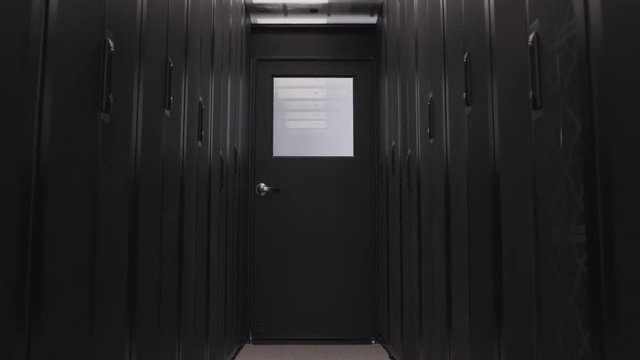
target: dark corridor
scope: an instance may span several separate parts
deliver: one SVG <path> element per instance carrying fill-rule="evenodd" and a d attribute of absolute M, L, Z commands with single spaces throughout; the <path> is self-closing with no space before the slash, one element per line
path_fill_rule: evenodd
<path fill-rule="evenodd" d="M 640 96 L 640 29 L 637 23 L 640 3 L 632 0 L 3 0 L 0 6 L 0 77 L 2 166 L 0 246 L 0 360 L 247 360 L 375 360 L 388 357 L 397 360 L 633 360 L 640 359 L 640 261 L 640 177 L 638 103 Z"/>

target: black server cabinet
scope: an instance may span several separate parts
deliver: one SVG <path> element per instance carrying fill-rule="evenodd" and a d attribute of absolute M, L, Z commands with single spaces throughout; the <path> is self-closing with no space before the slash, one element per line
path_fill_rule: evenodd
<path fill-rule="evenodd" d="M 439 2 L 419 1 L 416 13 L 418 20 L 416 26 L 417 68 L 418 94 L 417 98 L 419 110 L 417 124 L 418 145 L 416 149 L 416 158 L 418 165 L 416 184 L 416 197 L 418 202 L 417 217 L 418 253 L 419 259 L 418 270 L 418 296 L 419 300 L 417 318 L 419 323 L 418 332 L 418 359 L 428 358 L 432 356 L 436 314 L 434 303 L 435 298 L 433 277 L 434 273 L 432 247 L 436 242 L 432 234 L 434 227 L 432 220 L 435 215 L 432 210 L 432 200 L 433 194 L 431 188 L 436 169 L 432 157 L 432 146 L 436 140 L 433 123 L 435 106 L 434 101 L 436 96 L 431 89 L 432 83 L 430 69 L 438 68 L 438 52 L 442 56 L 442 41 L 431 42 L 430 36 L 437 40 L 437 35 L 431 34 L 434 30 L 442 38 L 441 11 L 432 9 L 434 4 L 439 6 Z M 442 86 L 435 86 L 436 91 L 441 90 Z"/>
<path fill-rule="evenodd" d="M 196 325 L 198 315 L 196 311 L 197 263 L 197 210 L 198 198 L 197 189 L 198 151 L 202 138 L 201 128 L 205 104 L 200 96 L 201 84 L 201 30 L 202 0 L 192 0 L 188 3 L 187 24 L 187 38 L 185 44 L 186 55 L 185 124 L 183 134 L 184 159 L 182 173 L 182 215 L 181 270 L 181 321 L 180 325 L 181 343 L 181 356 L 187 360 L 195 359 L 198 353 Z"/>
<path fill-rule="evenodd" d="M 248 182 L 249 164 L 247 160 L 249 137 L 248 108 L 247 69 L 248 65 L 247 48 L 247 23 L 248 19 L 245 8 L 241 2 L 237 5 L 238 33 L 238 48 L 237 52 L 238 72 L 238 105 L 238 166 L 237 174 L 238 188 L 238 239 L 239 243 L 238 254 L 238 316 L 237 339 L 242 342 L 246 342 L 249 329 L 247 312 L 248 290 L 248 257 L 242 254 L 248 254 L 248 236 L 249 232 L 248 211 L 249 200 L 253 198 L 252 186 Z"/>
<path fill-rule="evenodd" d="M 31 286 L 32 305 L 31 358 L 63 359 L 91 357 L 92 279 L 93 240 L 97 229 L 98 207 L 97 200 L 98 188 L 100 130 L 103 120 L 100 107 L 102 62 L 109 56 L 109 45 L 105 40 L 105 2 L 101 0 L 50 2 L 47 11 L 45 76 L 43 80 L 43 97 L 39 162 L 38 206 L 33 261 L 34 280 Z"/>
<path fill-rule="evenodd" d="M 505 356 L 523 358 L 594 358 L 593 346 L 598 341 L 593 329 L 589 297 L 588 260 L 588 250 L 587 195 L 594 192 L 586 187 L 585 177 L 589 168 L 587 144 L 591 144 L 587 73 L 586 26 L 583 4 L 577 1 L 504 3 L 496 1 L 493 8 L 493 40 L 496 120 L 498 139 L 497 165 L 500 183 L 502 238 L 502 352 Z"/>
<path fill-rule="evenodd" d="M 161 275 L 160 280 L 160 324 L 158 350 L 158 359 L 173 360 L 178 356 L 180 335 L 181 297 L 180 287 L 181 281 L 181 244 L 183 240 L 181 210 L 181 188 L 183 157 L 183 138 L 185 115 L 186 60 L 185 53 L 187 0 L 170 0 L 167 36 L 167 52 L 165 57 L 164 96 L 163 144 L 162 201 L 162 232 L 160 256 Z"/>
<path fill-rule="evenodd" d="M 425 265 L 424 274 L 424 306 L 425 310 L 423 323 L 424 329 L 424 353 L 426 358 L 446 358 L 449 350 L 450 299 L 449 227 L 449 216 L 447 174 L 448 142 L 447 117 L 447 89 L 445 71 L 445 51 L 444 32 L 445 28 L 444 5 L 443 0 L 429 0 L 425 3 L 428 20 L 424 20 L 425 30 L 422 34 L 424 61 L 423 69 L 426 80 L 420 97 L 422 102 L 420 142 L 421 146 L 420 158 L 422 179 L 421 184 L 422 193 L 421 200 L 423 235 L 421 240 L 423 244 L 422 261 Z"/>
<path fill-rule="evenodd" d="M 389 274 L 388 253 L 389 239 L 388 235 L 389 223 L 389 210 L 387 205 L 389 201 L 389 146 L 390 142 L 388 133 L 389 121 L 388 111 L 389 105 L 388 56 L 387 46 L 388 40 L 385 29 L 388 21 L 388 17 L 383 17 L 377 32 L 379 44 L 379 59 L 378 63 L 379 83 L 379 90 L 378 97 L 380 104 L 380 112 L 378 126 L 378 157 L 379 161 L 378 176 L 378 217 L 378 249 L 377 253 L 378 271 L 378 314 L 377 319 L 378 335 L 381 340 L 388 339 L 389 333 Z"/>
<path fill-rule="evenodd" d="M 213 1 L 202 1 L 200 11 L 200 20 L 199 71 L 199 91 L 198 95 L 201 107 L 198 114 L 197 133 L 197 146 L 194 154 L 196 165 L 196 174 L 195 187 L 196 194 L 195 205 L 196 215 L 195 230 L 194 279 L 195 283 L 194 290 L 196 316 L 194 320 L 194 359 L 206 358 L 207 342 L 207 313 L 210 309 L 210 304 L 207 303 L 209 286 L 207 279 L 209 256 L 208 250 L 209 246 L 211 226 L 208 221 L 211 204 L 209 195 L 211 175 L 211 170 L 209 166 L 209 159 L 211 140 L 210 132 L 211 126 L 211 120 L 210 115 L 212 111 L 210 95 L 212 83 L 212 61 L 211 57 L 213 29 Z"/>
<path fill-rule="evenodd" d="M 592 131 L 589 107 L 588 55 L 586 44 L 586 19 L 584 2 L 569 0 L 552 1 L 536 0 L 527 2 L 529 84 L 533 158 L 532 162 L 534 187 L 537 300 L 538 352 L 543 359 L 598 358 L 592 343 L 598 336 L 593 330 L 594 320 L 589 301 L 589 283 L 591 275 L 588 265 L 594 255 L 588 253 L 590 240 L 595 240 L 589 232 L 593 228 L 588 219 L 590 212 L 587 196 L 595 192 L 588 186 L 590 151 Z"/>
<path fill-rule="evenodd" d="M 637 257 L 639 250 L 638 204 L 640 204 L 640 172 L 638 168 L 638 139 L 640 135 L 640 124 L 637 120 L 637 100 L 640 96 L 640 69 L 637 65 L 637 60 L 640 55 L 640 44 L 638 40 L 637 15 L 640 11 L 640 2 L 625 0 L 589 0 L 588 4 L 589 10 L 589 42 L 592 88 L 592 108 L 595 126 L 598 176 L 591 181 L 597 181 L 600 190 L 599 213 L 589 216 L 589 223 L 598 223 L 601 237 L 597 243 L 590 241 L 599 258 L 591 256 L 590 264 L 600 262 L 600 272 L 590 273 L 601 277 L 589 276 L 596 284 L 593 294 L 601 296 L 603 322 L 602 327 L 607 358 L 618 359 L 634 359 L 640 357 L 640 350 L 637 345 L 637 335 L 640 331 L 640 290 L 637 279 L 640 267 Z M 598 300 L 593 304 L 598 307 Z"/>
<path fill-rule="evenodd" d="M 137 83 L 139 73 L 140 21 L 141 1 L 109 0 L 106 4 L 104 39 L 102 75 L 110 77 L 102 80 L 103 101 L 111 102 L 110 109 L 103 109 L 99 129 L 99 141 L 96 145 L 100 163 L 97 168 L 96 219 L 92 258 L 93 283 L 92 288 L 92 359 L 114 359 L 127 357 L 130 351 L 130 287 L 130 237 L 132 213 L 131 209 L 134 185 L 135 134 L 138 90 Z"/>
<path fill-rule="evenodd" d="M 219 208 L 217 222 L 219 226 L 217 230 L 218 242 L 218 291 L 216 295 L 219 309 L 217 323 L 221 352 L 227 353 L 229 320 L 228 307 L 229 272 L 229 265 L 228 252 L 229 245 L 227 220 L 229 215 L 228 211 L 229 165 L 228 151 L 229 105 L 230 96 L 229 91 L 230 78 L 229 67 L 229 54 L 230 50 L 229 39 L 229 22 L 229 2 L 221 1 L 218 7 L 219 20 L 215 23 L 218 30 L 216 35 L 219 39 L 218 55 L 219 81 L 220 86 L 218 115 L 219 143 L 218 153 L 214 154 L 218 159 L 219 175 L 218 204 Z"/>
<path fill-rule="evenodd" d="M 239 168 L 238 173 L 240 190 L 239 207 L 239 231 L 240 245 L 239 256 L 240 260 L 239 265 L 239 318 L 238 337 L 239 341 L 245 342 L 249 331 L 248 302 L 248 256 L 243 255 L 249 253 L 249 236 L 250 232 L 249 213 L 250 200 L 253 199 L 253 184 L 249 183 L 250 179 L 249 175 L 251 167 L 249 160 L 250 138 L 249 115 L 249 88 L 248 73 L 249 69 L 248 46 L 248 31 L 250 24 L 246 8 L 241 2 L 238 6 L 239 32 L 240 41 L 239 48 L 239 89 L 238 93 L 239 99 L 239 111 L 238 118 L 240 123 L 239 146 Z"/>
<path fill-rule="evenodd" d="M 392 1 L 387 4 L 388 27 L 387 32 L 389 38 L 387 51 L 389 91 L 389 106 L 388 110 L 389 124 L 388 130 L 391 142 L 389 146 L 389 180 L 388 184 L 389 194 L 388 212 L 389 216 L 389 244 L 388 261 L 390 270 L 389 285 L 389 336 L 387 340 L 388 349 L 393 356 L 402 358 L 402 294 L 402 271 L 401 218 L 400 213 L 401 209 L 400 192 L 401 187 L 400 172 L 401 153 L 400 148 L 401 99 L 400 70 L 400 39 L 401 19 L 399 1 Z"/>
<path fill-rule="evenodd" d="M 0 190 L 0 202 L 3 206 L 3 215 L 0 224 L 0 306 L 0 357 L 12 360 L 25 358 L 28 350 L 29 322 L 29 270 L 31 262 L 31 246 L 33 238 L 33 212 L 38 210 L 33 201 L 33 186 L 37 175 L 36 164 L 39 128 L 42 65 L 44 38 L 43 29 L 46 9 L 43 1 L 4 1 L 0 6 L 0 29 L 3 35 L 3 45 L 0 51 L 2 62 L 0 76 L 3 80 L 0 86 L 0 105 L 3 109 L 2 118 L 3 129 L 0 133 L 1 155 L 0 166 L 3 172 L 3 181 Z"/>
<path fill-rule="evenodd" d="M 229 254 L 230 260 L 229 297 L 228 309 L 229 321 L 229 340 L 230 346 L 228 352 L 233 352 L 235 345 L 241 337 L 240 331 L 242 327 L 240 320 L 240 313 L 244 310 L 241 304 L 240 291 L 243 282 L 240 277 L 241 273 L 240 269 L 242 256 L 240 230 L 242 214 L 240 214 L 241 184 L 240 172 L 241 164 L 241 155 L 240 140 L 242 125 L 240 119 L 240 92 L 241 88 L 240 77 L 240 67 L 242 62 L 240 58 L 241 46 L 241 32 L 240 10 L 242 6 L 242 2 L 235 0 L 230 2 L 230 44 L 229 55 L 230 65 L 229 69 L 231 82 L 229 89 L 230 98 L 229 105 L 229 129 L 228 156 L 230 169 L 228 173 L 230 185 L 228 189 L 229 203 L 228 211 L 230 216 L 228 237 L 230 242 Z"/>
<path fill-rule="evenodd" d="M 54 2 L 37 0 L 2 3 L 2 29 L 9 34 L 2 49 L 4 83 L 0 92 L 8 123 L 2 132 L 4 153 L 13 157 L 1 163 L 9 181 L 2 191 L 2 203 L 13 208 L 3 223 L 0 287 L 0 356 L 10 359 L 123 358 L 225 358 L 236 349 L 242 338 L 245 294 L 241 291 L 246 200 L 244 194 L 242 160 L 246 122 L 242 110 L 245 97 L 243 58 L 244 35 L 247 27 L 243 2 L 184 0 L 143 1 L 103 0 Z M 224 218 L 218 218 L 221 181 L 228 181 Z M 220 292 L 220 262 L 228 257 L 225 291 Z M 230 246 L 220 253 L 219 226 L 228 227 L 225 236 Z M 224 335 L 218 322 L 222 317 L 228 320 Z M 215 103 L 226 109 L 223 115 L 211 106 Z M 218 307 L 221 293 L 225 296 L 225 309 Z M 220 162 L 220 150 L 224 148 L 225 164 Z M 218 32 L 214 32 L 214 17 L 219 20 Z M 217 127 L 223 117 L 225 125 L 222 131 Z"/>
<path fill-rule="evenodd" d="M 464 354 L 461 358 L 489 360 L 499 358 L 499 340 L 495 292 L 497 259 L 496 250 L 500 244 L 497 230 L 496 185 L 494 159 L 494 131 L 492 94 L 493 86 L 489 10 L 486 2 L 471 0 L 463 0 L 464 30 L 464 56 L 456 59 L 463 73 L 463 93 L 458 97 L 464 105 L 464 120 L 466 129 L 464 190 L 460 186 L 459 191 L 466 190 L 466 221 L 466 258 L 461 261 L 467 261 L 468 302 L 465 337 Z M 452 209 L 452 216 L 458 212 Z M 459 226 L 452 224 L 454 228 Z"/>
<path fill-rule="evenodd" d="M 402 266 L 400 270 L 402 275 L 403 303 L 402 331 L 403 335 L 403 357 L 408 358 L 416 358 L 418 353 L 419 311 L 419 279 L 418 272 L 419 254 L 418 247 L 418 198 L 416 193 L 417 185 L 416 177 L 417 173 L 416 153 L 417 143 L 418 90 L 417 77 L 417 28 L 416 5 L 415 1 L 401 1 L 400 11 L 401 17 L 405 20 L 400 32 L 400 80 L 401 88 L 400 105 L 402 109 L 400 130 L 401 134 L 401 204 L 402 233 L 401 237 L 402 247 Z"/>
<path fill-rule="evenodd" d="M 211 107 L 209 114 L 209 129 L 208 166 L 211 170 L 208 193 L 209 199 L 211 205 L 208 214 L 209 232 L 208 237 L 207 284 L 208 282 L 207 303 L 209 308 L 207 316 L 208 355 L 214 358 L 224 358 L 223 344 L 221 340 L 220 321 L 223 311 L 220 295 L 221 290 L 220 275 L 221 268 L 220 263 L 221 255 L 219 250 L 221 241 L 220 232 L 223 225 L 218 219 L 222 208 L 220 193 L 222 185 L 221 137 L 221 97 L 223 77 L 220 61 L 223 54 L 221 47 L 221 39 L 222 27 L 225 20 L 222 1 L 218 0 L 213 3 L 212 24 L 209 36 L 211 46 L 206 65 L 210 72 L 211 84 L 209 94 L 209 100 Z"/>
<path fill-rule="evenodd" d="M 471 90 L 470 80 L 472 55 L 468 49 L 470 43 L 466 37 L 468 32 L 465 26 L 465 8 L 462 0 L 448 0 L 445 5 L 444 22 L 445 49 L 446 95 L 447 106 L 446 127 L 447 147 L 446 164 L 446 212 L 449 217 L 447 223 L 447 259 L 450 263 L 448 301 L 450 308 L 449 328 L 451 357 L 455 359 L 467 359 L 469 355 L 469 247 L 468 180 L 468 124 L 467 117 L 474 98 Z"/>
<path fill-rule="evenodd" d="M 533 180 L 531 163 L 527 160 L 532 158 L 529 90 L 528 86 L 529 78 L 527 36 L 528 30 L 526 24 L 524 2 L 495 0 L 491 11 L 492 25 L 494 96 L 494 114 L 496 133 L 497 158 L 496 165 L 500 189 L 499 193 L 501 252 L 501 286 L 497 287 L 500 298 L 501 340 L 501 357 L 512 359 L 534 359 L 536 338 L 534 260 L 532 254 L 535 254 L 534 241 Z"/>
<path fill-rule="evenodd" d="M 227 185 L 225 194 L 226 198 L 226 252 L 227 276 L 225 293 L 226 297 L 226 304 L 225 308 L 226 324 L 225 335 L 227 343 L 225 351 L 230 353 L 237 337 L 238 317 L 238 239 L 237 232 L 238 216 L 237 212 L 238 186 L 237 182 L 238 160 L 238 147 L 237 142 L 238 128 L 237 115 L 238 111 L 237 106 L 237 69 L 238 61 L 237 56 L 238 22 L 234 15 L 237 10 L 237 1 L 230 1 L 228 10 L 229 14 L 227 48 L 225 52 L 227 56 L 227 72 L 228 76 L 227 91 L 227 139 L 225 148 L 227 168 L 225 173 Z"/>
<path fill-rule="evenodd" d="M 220 240 L 221 244 L 219 256 L 221 268 L 220 276 L 221 280 L 220 285 L 220 334 L 223 353 L 228 353 L 231 349 L 233 329 L 233 316 L 230 310 L 232 306 L 231 301 L 234 288 L 233 279 L 233 245 L 231 237 L 232 231 L 230 224 L 233 214 L 230 210 L 232 199 L 232 176 L 233 166 L 230 148 L 232 127 L 231 120 L 231 104 L 233 95 L 231 89 L 233 80 L 232 75 L 232 61 L 231 57 L 232 45 L 231 10 L 231 2 L 225 2 L 221 8 L 225 15 L 221 23 L 222 49 L 221 47 L 222 87 L 221 115 L 220 119 L 221 143 L 220 151 L 221 163 L 221 177 L 222 181 L 220 203 L 221 208 L 220 215 Z"/>
<path fill-rule="evenodd" d="M 161 267 L 163 190 L 163 181 L 164 125 L 166 121 L 165 89 L 167 46 L 167 16 L 169 1 L 164 0 L 143 3 L 142 12 L 142 19 L 140 59 L 139 96 L 140 101 L 138 111 L 135 202 L 134 234 L 131 257 L 134 268 L 134 312 L 132 324 L 132 350 L 136 357 L 142 359 L 155 359 L 160 355 L 158 351 L 159 332 L 161 319 L 160 308 L 161 279 L 159 275 L 164 271 Z"/>
<path fill-rule="evenodd" d="M 223 10 L 225 1 L 217 0 L 214 5 L 214 15 L 212 39 L 213 44 L 212 53 L 213 86 L 210 96 L 212 107 L 210 113 L 211 128 L 210 133 L 211 141 L 209 159 L 212 175 L 210 185 L 210 196 L 212 207 L 209 216 L 210 229 L 209 274 L 209 303 L 210 307 L 208 323 L 210 355 L 214 358 L 223 358 L 224 351 L 222 338 L 221 319 L 224 314 L 221 300 L 222 284 L 221 273 L 223 272 L 222 261 L 224 257 L 221 252 L 222 240 L 221 233 L 223 226 L 221 219 L 221 212 L 223 211 L 222 192 L 224 180 L 222 150 L 223 137 L 222 126 L 222 119 L 224 75 L 222 64 L 225 54 L 222 47 L 223 43 L 224 24 L 226 23 L 227 15 Z"/>

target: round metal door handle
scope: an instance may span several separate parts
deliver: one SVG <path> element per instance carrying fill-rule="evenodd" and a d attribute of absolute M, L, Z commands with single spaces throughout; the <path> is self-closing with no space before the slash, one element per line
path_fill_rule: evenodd
<path fill-rule="evenodd" d="M 257 195 L 262 197 L 266 196 L 269 193 L 275 192 L 279 192 L 279 189 L 277 188 L 267 186 L 265 183 L 260 183 L 256 185 L 256 190 L 255 190 Z"/>

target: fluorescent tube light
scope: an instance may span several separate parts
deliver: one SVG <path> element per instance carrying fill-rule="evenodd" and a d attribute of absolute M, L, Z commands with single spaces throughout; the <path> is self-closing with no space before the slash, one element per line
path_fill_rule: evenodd
<path fill-rule="evenodd" d="M 328 4 L 330 0 L 252 0 L 252 3 L 257 4 L 280 4 L 301 5 L 307 5 Z"/>
<path fill-rule="evenodd" d="M 260 24 L 328 24 L 328 18 L 322 18 L 300 17 L 277 17 L 279 18 L 271 17 L 256 17 L 253 23 Z"/>

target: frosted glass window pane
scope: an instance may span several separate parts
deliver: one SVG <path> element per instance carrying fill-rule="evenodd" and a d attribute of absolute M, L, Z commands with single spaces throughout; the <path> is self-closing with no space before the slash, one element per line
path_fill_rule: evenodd
<path fill-rule="evenodd" d="M 353 78 L 274 78 L 273 135 L 273 156 L 330 157 L 354 157 L 353 104 Z"/>

